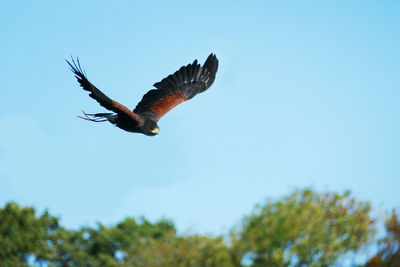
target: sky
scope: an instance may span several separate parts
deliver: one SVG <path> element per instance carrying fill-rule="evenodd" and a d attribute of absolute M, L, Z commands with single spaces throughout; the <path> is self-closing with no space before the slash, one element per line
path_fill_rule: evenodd
<path fill-rule="evenodd" d="M 45 1 L 5 1 L 0 10 L 1 41 L 0 46 L 0 207 L 11 201 L 49 211 L 59 217 L 62 225 L 75 228 L 100 222 L 109 226 L 126 218 L 144 216 L 153 221 L 163 218 L 173 219 L 180 233 L 191 232 L 216 235 L 226 233 L 254 208 L 255 204 L 287 195 L 295 190 L 310 187 L 320 191 L 340 192 L 350 189 L 357 200 L 370 201 L 376 212 L 400 208 L 400 48 L 400 3 L 395 1 L 204 1 Z M 77 118 L 82 109 L 90 113 L 105 111 L 81 89 L 64 60 L 78 55 L 90 81 L 110 97 L 133 109 L 152 85 L 195 59 L 202 64 L 210 53 L 215 53 L 219 60 L 219 68 L 215 82 L 209 90 L 178 106 L 161 119 L 159 136 L 151 137 L 125 132 L 107 123 L 91 123 Z"/>

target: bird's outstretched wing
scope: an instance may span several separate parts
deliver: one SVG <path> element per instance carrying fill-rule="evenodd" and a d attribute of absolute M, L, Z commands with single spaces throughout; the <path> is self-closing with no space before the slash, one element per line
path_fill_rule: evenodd
<path fill-rule="evenodd" d="M 137 114 L 145 113 L 149 112 L 154 113 L 158 120 L 170 110 L 179 104 L 194 97 L 197 94 L 206 90 L 211 86 L 215 79 L 215 77 L 218 67 L 218 60 L 214 54 L 210 54 L 203 66 L 199 65 L 196 60 L 191 64 L 182 67 L 172 75 L 170 75 L 154 85 L 157 89 L 151 90 L 144 95 L 142 99 L 137 105 L 133 112 Z"/>
<path fill-rule="evenodd" d="M 71 57 L 72 65 L 67 59 L 66 61 L 70 67 L 81 87 L 85 90 L 90 92 L 89 96 L 97 101 L 100 105 L 109 110 L 116 112 L 117 114 L 124 115 L 131 117 L 138 121 L 139 121 L 138 116 L 129 109 L 123 105 L 113 100 L 108 97 L 98 89 L 87 79 L 86 75 L 81 66 L 78 57 L 75 62 L 75 60 Z"/>

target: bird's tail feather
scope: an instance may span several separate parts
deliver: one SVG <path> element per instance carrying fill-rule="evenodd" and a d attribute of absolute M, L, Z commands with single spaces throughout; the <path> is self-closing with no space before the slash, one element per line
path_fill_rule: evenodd
<path fill-rule="evenodd" d="M 84 116 L 78 116 L 78 118 L 94 122 L 103 122 L 108 121 L 114 124 L 116 123 L 116 118 L 117 120 L 118 115 L 114 113 L 99 113 L 89 114 L 82 110 L 82 112 Z"/>

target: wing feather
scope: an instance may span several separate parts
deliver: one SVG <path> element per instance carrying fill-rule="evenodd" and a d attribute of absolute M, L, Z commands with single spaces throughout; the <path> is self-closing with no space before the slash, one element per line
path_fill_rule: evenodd
<path fill-rule="evenodd" d="M 215 76 L 218 68 L 218 60 L 214 54 L 210 54 L 203 66 L 199 65 L 196 60 L 191 64 L 181 67 L 179 70 L 153 85 L 158 89 L 154 89 L 145 94 L 134 110 L 134 113 L 140 114 L 143 113 L 154 113 L 158 120 L 170 110 L 179 104 L 190 99 L 199 93 L 203 92 L 209 88 L 215 80 Z"/>
<path fill-rule="evenodd" d="M 81 87 L 85 90 L 90 92 L 89 96 L 97 101 L 100 105 L 109 110 L 116 112 L 116 113 L 125 116 L 129 116 L 139 122 L 139 117 L 129 109 L 123 105 L 115 101 L 108 97 L 97 88 L 88 80 L 84 71 L 80 64 L 78 57 L 76 61 L 71 57 L 72 64 L 67 60 L 66 60 L 71 70 L 74 74 Z"/>

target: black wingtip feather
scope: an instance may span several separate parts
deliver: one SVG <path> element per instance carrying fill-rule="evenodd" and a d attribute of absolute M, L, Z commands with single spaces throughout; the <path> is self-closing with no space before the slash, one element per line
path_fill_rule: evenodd
<path fill-rule="evenodd" d="M 71 71 L 77 76 L 81 78 L 85 78 L 87 77 L 84 69 L 82 68 L 78 57 L 76 57 L 76 61 L 71 55 L 71 60 L 72 64 L 67 60 L 65 60 L 69 66 Z"/>
<path fill-rule="evenodd" d="M 215 55 L 216 54 L 211 53 L 206 60 L 203 66 L 199 65 L 197 60 L 194 60 L 193 63 L 182 67 L 177 71 L 174 74 L 170 75 L 159 82 L 154 84 L 155 87 L 160 90 L 167 90 L 178 91 L 190 100 L 193 96 L 206 90 L 211 86 L 215 79 L 215 77 L 218 67 L 218 60 Z"/>
<path fill-rule="evenodd" d="M 81 65 L 78 57 L 76 57 L 76 61 L 71 55 L 71 62 L 67 60 L 66 61 L 69 66 L 71 71 L 74 73 L 75 77 L 81 86 L 84 90 L 91 91 L 91 87 L 86 75 L 85 71 Z"/>

